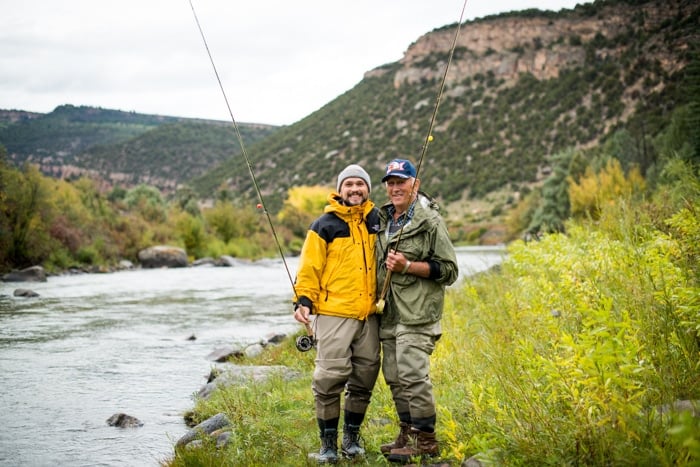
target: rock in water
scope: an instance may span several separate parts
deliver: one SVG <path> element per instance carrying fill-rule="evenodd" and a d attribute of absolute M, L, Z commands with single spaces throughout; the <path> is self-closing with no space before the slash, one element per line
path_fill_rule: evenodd
<path fill-rule="evenodd" d="M 109 426 L 114 426 L 122 428 L 126 428 L 137 427 L 143 426 L 143 422 L 132 416 L 128 415 L 124 413 L 116 413 L 106 420 Z"/>

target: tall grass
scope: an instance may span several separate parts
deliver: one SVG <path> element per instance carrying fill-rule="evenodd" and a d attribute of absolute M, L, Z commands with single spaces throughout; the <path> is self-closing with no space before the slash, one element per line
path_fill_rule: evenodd
<path fill-rule="evenodd" d="M 619 224 L 633 217 L 621 203 L 607 218 L 617 220 L 612 233 L 602 226 L 598 228 L 570 225 L 567 235 L 551 235 L 536 243 L 513 243 L 501 270 L 469 280 L 460 292 L 451 294 L 445 328 L 449 329 L 436 361 L 440 374 L 457 374 L 462 384 L 442 384 L 444 400 L 451 401 L 458 385 L 465 396 L 457 439 L 467 440 L 461 455 L 479 452 L 501 465 L 685 465 L 700 462 L 700 421 L 682 416 L 659 417 L 659 408 L 678 400 L 700 398 L 700 287 L 686 268 L 679 267 L 676 252 L 683 251 L 682 240 L 658 231 L 641 232 L 639 223 Z M 454 414 L 460 403 L 447 410 Z M 697 212 L 693 222 L 698 225 Z"/>
<path fill-rule="evenodd" d="M 548 235 L 538 242 L 510 244 L 506 260 L 499 268 L 470 278 L 448 292 L 443 334 L 432 360 L 432 375 L 439 410 L 437 432 L 443 460 L 454 466 L 474 455 L 487 465 L 527 466 L 532 465 L 700 465 L 700 419 L 689 414 L 663 410 L 678 400 L 700 400 L 700 287 L 697 276 L 699 212 L 697 200 L 687 204 L 659 229 L 659 221 L 621 200 L 605 207 L 595 225 L 583 222 L 567 225 L 567 234 Z M 212 443 L 179 452 L 168 463 L 173 466 L 220 465 L 310 465 L 306 455 L 319 447 L 310 385 L 314 353 L 298 354 L 291 339 L 249 363 L 289 365 L 304 375 L 290 382 L 279 379 L 217 391 L 209 401 L 199 401 L 194 409 L 200 420 L 224 411 L 233 423 L 233 435 L 227 448 L 215 448 Z M 396 436 L 396 420 L 389 392 L 380 376 L 362 434 L 368 455 L 359 465 L 385 465 L 378 446 Z"/>

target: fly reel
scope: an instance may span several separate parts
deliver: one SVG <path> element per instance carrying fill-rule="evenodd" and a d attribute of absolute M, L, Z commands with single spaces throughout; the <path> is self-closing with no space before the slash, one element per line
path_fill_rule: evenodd
<path fill-rule="evenodd" d="M 300 336 L 296 339 L 296 348 L 302 352 L 306 352 L 310 350 L 316 346 L 316 340 L 314 337 L 313 331 L 311 327 L 308 323 L 305 323 L 305 327 L 308 334 Z"/>
<path fill-rule="evenodd" d="M 296 339 L 296 349 L 302 352 L 306 352 L 312 349 L 317 344 L 313 336 L 304 335 L 300 336 Z"/>

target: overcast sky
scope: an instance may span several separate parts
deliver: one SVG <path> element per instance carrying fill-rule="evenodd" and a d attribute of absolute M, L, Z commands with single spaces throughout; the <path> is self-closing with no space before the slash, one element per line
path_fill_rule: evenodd
<path fill-rule="evenodd" d="M 48 113 L 61 104 L 83 105 L 162 115 L 223 120 L 231 120 L 197 26 L 189 0 L 0 0 L 0 108 Z M 302 119 L 357 84 L 368 70 L 400 59 L 408 46 L 426 32 L 458 21 L 465 1 L 461 0 L 192 0 L 236 121 L 288 125 Z M 531 8 L 559 11 L 587 0 L 468 0 L 463 20 Z"/>

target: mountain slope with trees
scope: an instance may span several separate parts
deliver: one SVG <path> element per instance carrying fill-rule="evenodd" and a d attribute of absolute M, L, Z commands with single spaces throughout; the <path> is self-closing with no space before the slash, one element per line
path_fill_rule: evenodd
<path fill-rule="evenodd" d="M 422 172 L 425 188 L 445 204 L 479 200 L 495 192 L 504 192 L 501 203 L 507 208 L 551 174 L 551 157 L 568 148 L 587 149 L 625 134 L 627 148 L 618 156 L 640 166 L 643 174 L 656 161 L 651 139 L 668 125 L 673 110 L 692 101 L 687 67 L 693 56 L 692 45 L 700 42 L 698 1 L 685 0 L 600 0 L 558 12 L 527 10 L 478 19 L 462 24 L 430 144 Z M 368 71 L 361 82 L 311 115 L 288 127 L 242 124 L 244 139 L 262 189 L 273 209 L 281 208 L 287 190 L 294 185 L 332 184 L 334 176 L 349 162 L 362 163 L 376 179 L 388 159 L 398 156 L 416 159 L 420 156 L 457 25 L 453 24 L 429 32 L 409 46 L 402 60 Z M 255 198 L 251 181 L 235 140 L 218 126 L 231 123 L 206 121 L 184 123 L 183 119 L 65 106 L 45 116 L 0 128 L 0 143 L 5 144 L 11 161 L 41 163 L 43 172 L 58 176 L 74 173 L 89 173 L 126 188 L 144 182 L 169 191 L 181 183 L 190 183 L 202 198 L 214 198 L 223 184 L 237 196 Z M 157 130 L 162 124 L 201 124 L 198 128 Z M 188 131 L 193 135 L 183 146 L 183 139 Z"/>
<path fill-rule="evenodd" d="M 100 265 L 135 256 L 138 249 L 158 243 L 181 244 L 191 257 L 228 255 L 259 258 L 277 251 L 263 213 L 271 215 L 283 247 L 292 254 L 298 252 L 309 222 L 323 207 L 325 195 L 341 168 L 351 161 L 363 164 L 377 181 L 387 160 L 399 156 L 417 159 L 423 147 L 457 25 L 449 25 L 426 34 L 409 47 L 401 61 L 372 69 L 357 85 L 301 121 L 283 128 L 241 123 L 241 131 L 267 211 L 256 209 L 257 198 L 246 162 L 238 153 L 231 123 L 170 118 L 64 105 L 46 116 L 19 111 L 0 111 L 0 268 L 45 264 L 57 270 L 76 264 Z M 420 176 L 423 189 L 437 198 L 444 210 L 453 242 L 472 244 L 490 244 L 566 230 L 566 220 L 575 215 L 595 218 L 607 196 L 641 191 L 652 195 L 668 177 L 668 167 L 682 162 L 695 177 L 700 160 L 700 108 L 699 1 L 601 0 L 558 13 L 527 10 L 463 23 Z M 386 200 L 382 189 L 373 190 L 376 203 Z"/>
<path fill-rule="evenodd" d="M 551 174 L 552 157 L 567 148 L 586 149 L 605 143 L 624 131 L 629 145 L 621 155 L 627 164 L 639 164 L 643 173 L 655 162 L 651 139 L 669 124 L 672 110 L 689 103 L 687 66 L 692 60 L 692 44 L 698 43 L 699 4 L 691 1 L 599 1 L 556 13 L 535 11 L 516 12 L 477 20 L 463 25 L 439 110 L 433 141 L 429 146 L 422 174 L 425 189 L 447 203 L 483 197 L 494 191 L 507 189 L 515 200 Z M 403 59 L 368 72 L 362 82 L 308 117 L 251 147 L 256 173 L 272 199 L 280 198 L 292 184 L 330 184 L 343 165 L 351 161 L 365 165 L 376 180 L 388 159 L 398 156 L 419 158 L 456 28 L 453 24 L 426 34 L 409 47 Z M 226 178 L 232 190 L 247 192 L 251 185 L 241 169 L 242 160 L 230 159 L 215 171 L 192 182 L 200 193 L 209 193 Z M 279 178 L 282 171 L 292 176 Z"/>
<path fill-rule="evenodd" d="M 10 160 L 18 167 L 26 162 L 38 165 L 42 173 L 58 178 L 72 179 L 87 175 L 96 180 L 107 190 L 119 185 L 126 188 L 146 183 L 168 193 L 173 193 L 178 186 L 241 152 L 231 123 L 218 121 L 161 116 L 82 106 L 62 105 L 49 114 L 40 114 L 5 110 L 0 112 L 0 143 L 6 147 Z M 269 125 L 241 123 L 239 128 L 245 144 L 252 144 L 274 132 L 277 127 Z"/>

